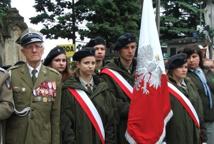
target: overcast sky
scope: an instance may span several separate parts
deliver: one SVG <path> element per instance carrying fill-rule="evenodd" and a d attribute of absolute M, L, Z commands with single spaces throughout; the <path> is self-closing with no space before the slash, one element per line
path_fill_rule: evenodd
<path fill-rule="evenodd" d="M 37 15 L 35 10 L 33 6 L 34 4 L 34 0 L 11 0 L 11 6 L 17 8 L 19 10 L 19 14 L 24 17 L 24 20 L 28 26 L 29 27 L 33 28 L 34 29 L 39 31 L 42 27 L 42 25 L 35 25 L 31 24 L 29 18 Z M 45 52 L 43 56 L 43 58 L 46 57 L 47 53 L 53 48 L 57 45 L 60 44 L 68 44 L 73 42 L 71 41 L 62 39 L 54 40 L 45 39 L 44 45 L 45 47 Z"/>

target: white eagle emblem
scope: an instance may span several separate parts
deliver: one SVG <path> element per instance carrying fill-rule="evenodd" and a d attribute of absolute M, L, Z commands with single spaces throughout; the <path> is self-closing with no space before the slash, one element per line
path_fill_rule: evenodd
<path fill-rule="evenodd" d="M 137 61 L 136 76 L 135 86 L 136 90 L 138 90 L 142 87 L 141 86 L 142 81 L 144 81 L 142 89 L 144 94 L 149 94 L 149 92 L 147 89 L 147 85 L 148 83 L 150 87 L 152 86 L 157 89 L 160 86 L 161 82 L 160 78 L 162 73 L 162 70 L 160 66 L 160 59 L 158 55 L 154 57 L 154 54 L 151 46 L 149 45 L 147 45 L 142 47 L 138 50 L 142 50 L 138 53 Z"/>

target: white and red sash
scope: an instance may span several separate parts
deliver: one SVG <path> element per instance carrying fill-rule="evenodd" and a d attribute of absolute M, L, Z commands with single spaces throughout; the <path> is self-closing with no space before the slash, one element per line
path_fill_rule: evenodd
<path fill-rule="evenodd" d="M 68 88 L 69 91 L 75 98 L 87 115 L 94 127 L 99 136 L 102 143 L 103 144 L 105 144 L 105 132 L 101 117 L 98 112 L 96 108 L 90 99 L 84 91 L 82 90 Z"/>
<path fill-rule="evenodd" d="M 125 78 L 116 71 L 113 70 L 108 68 L 103 68 L 105 69 L 102 69 L 101 73 L 107 74 L 109 76 L 117 83 L 124 92 L 129 98 L 131 100 L 133 96 L 133 87 L 127 82 Z"/>
<path fill-rule="evenodd" d="M 196 111 L 194 107 L 188 98 L 179 90 L 172 84 L 169 81 L 168 83 L 168 87 L 169 91 L 172 95 L 176 97 L 176 98 L 181 104 L 185 109 L 193 121 L 195 123 L 196 127 L 200 128 L 200 124 L 198 116 Z"/>

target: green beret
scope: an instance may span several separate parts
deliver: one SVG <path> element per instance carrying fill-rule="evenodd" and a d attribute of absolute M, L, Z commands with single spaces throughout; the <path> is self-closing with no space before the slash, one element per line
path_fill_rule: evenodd
<path fill-rule="evenodd" d="M 99 36 L 95 37 L 95 38 L 90 40 L 86 45 L 86 47 L 93 47 L 97 45 L 101 44 L 106 46 L 106 42 L 105 39 Z"/>
<path fill-rule="evenodd" d="M 46 66 L 48 66 L 55 57 L 61 54 L 66 54 L 65 50 L 64 49 L 64 48 L 58 46 L 56 47 L 55 47 L 50 51 L 45 59 L 43 64 Z"/>
<path fill-rule="evenodd" d="M 86 47 L 74 53 L 73 58 L 74 61 L 81 61 L 81 59 L 86 57 L 89 56 L 95 56 L 95 52 L 94 48 L 88 47 Z"/>
<path fill-rule="evenodd" d="M 122 35 L 117 39 L 117 40 L 115 44 L 114 50 L 118 50 L 117 51 L 124 47 L 128 44 L 132 42 L 136 42 L 136 39 L 134 35 L 130 33 L 126 33 Z"/>
<path fill-rule="evenodd" d="M 168 62 L 166 64 L 166 69 L 171 70 L 175 69 L 181 66 L 187 62 L 187 55 L 184 53 L 181 53 L 174 55 L 168 59 Z"/>

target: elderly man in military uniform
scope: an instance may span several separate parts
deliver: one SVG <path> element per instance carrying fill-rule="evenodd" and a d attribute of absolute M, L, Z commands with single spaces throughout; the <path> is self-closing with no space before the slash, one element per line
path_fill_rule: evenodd
<path fill-rule="evenodd" d="M 61 98 L 60 94 L 61 84 L 61 77 L 59 73 L 55 70 L 50 68 L 43 65 L 41 61 L 42 55 L 44 51 L 43 42 L 43 38 L 42 34 L 30 29 L 28 29 L 18 38 L 17 43 L 22 46 L 21 51 L 26 59 L 26 63 L 24 64 L 14 66 L 10 68 L 11 76 L 11 87 L 12 87 L 15 106 L 14 112 L 7 122 L 6 131 L 6 144 L 60 144 L 60 108 Z"/>
<path fill-rule="evenodd" d="M 13 103 L 12 91 L 10 85 L 9 75 L 5 69 L 0 68 L 0 144 L 4 144 L 5 132 L 5 121 L 13 112 Z"/>

